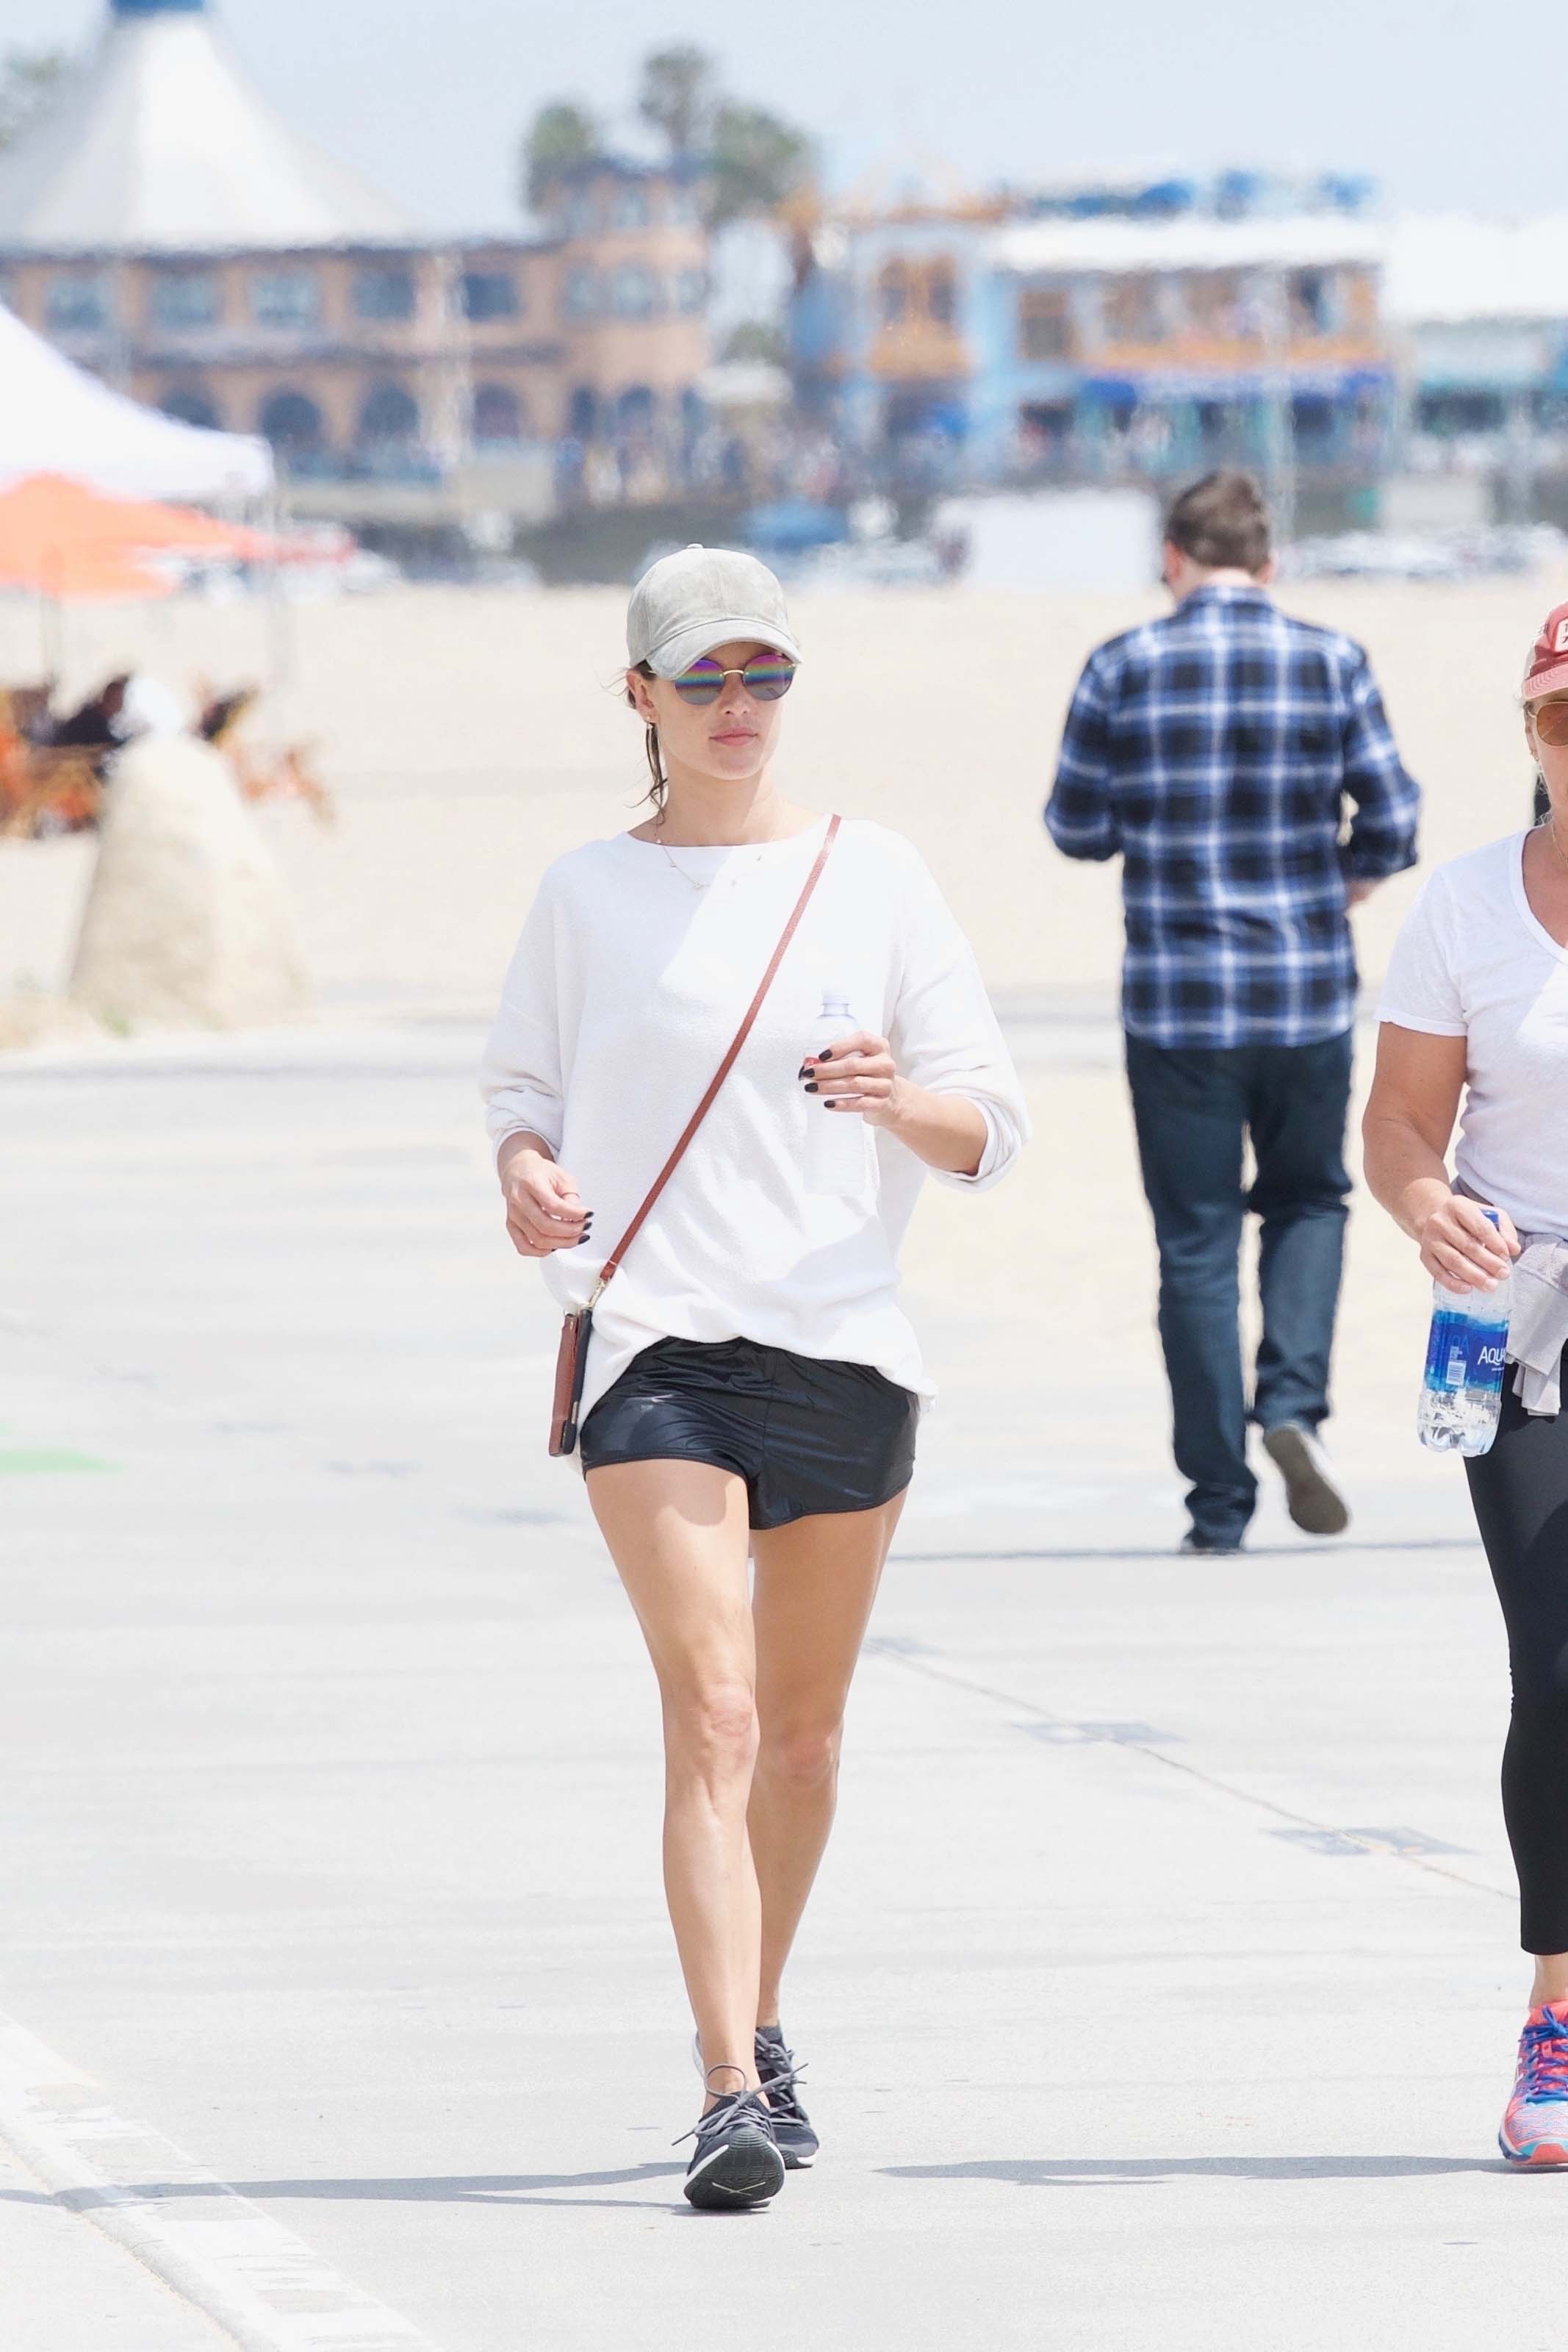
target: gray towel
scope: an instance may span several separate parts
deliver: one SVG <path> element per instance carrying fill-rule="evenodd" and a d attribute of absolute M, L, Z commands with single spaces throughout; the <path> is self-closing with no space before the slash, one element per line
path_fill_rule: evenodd
<path fill-rule="evenodd" d="M 1516 1367 L 1515 1391 L 1529 1413 L 1554 1417 L 1561 1409 L 1561 1361 L 1568 1339 L 1568 1242 L 1548 1235 L 1522 1234 L 1522 1253 L 1512 1267 L 1508 1353 Z"/>
<path fill-rule="evenodd" d="M 1521 1255 L 1512 1265 L 1508 1355 L 1515 1369 L 1515 1391 L 1528 1413 L 1544 1417 L 1556 1416 L 1561 1409 L 1561 1362 L 1568 1339 L 1568 1242 L 1550 1234 L 1521 1234 Z M 1479 1202 L 1481 1197 L 1467 1185 L 1457 1183 L 1454 1190 Z"/>

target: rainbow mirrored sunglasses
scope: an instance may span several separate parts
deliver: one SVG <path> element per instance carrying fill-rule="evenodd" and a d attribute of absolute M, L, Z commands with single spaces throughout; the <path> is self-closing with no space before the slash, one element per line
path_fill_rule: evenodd
<path fill-rule="evenodd" d="M 781 699 L 792 684 L 797 665 L 788 656 L 770 650 L 751 658 L 743 667 L 727 669 L 710 656 L 702 656 L 671 681 L 677 694 L 688 704 L 709 707 L 719 699 L 727 678 L 738 677 L 747 694 L 759 702 Z"/>

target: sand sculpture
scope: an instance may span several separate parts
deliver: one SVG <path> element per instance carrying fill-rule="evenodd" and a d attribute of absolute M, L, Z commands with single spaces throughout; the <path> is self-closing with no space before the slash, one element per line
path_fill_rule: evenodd
<path fill-rule="evenodd" d="M 295 1019 L 308 1008 L 308 987 L 280 874 L 256 832 L 226 760 L 207 744 L 189 739 L 148 740 L 127 748 L 114 761 L 104 804 L 99 853 L 82 921 L 68 993 L 76 1003 L 105 1023 L 232 1027 Z"/>

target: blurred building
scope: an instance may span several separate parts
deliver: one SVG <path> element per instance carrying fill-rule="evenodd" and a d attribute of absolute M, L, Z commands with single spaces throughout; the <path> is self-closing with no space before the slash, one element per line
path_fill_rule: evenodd
<path fill-rule="evenodd" d="M 1514 520 L 1543 512 L 1568 521 L 1568 218 L 1559 214 L 1520 222 L 1448 215 L 1415 216 L 1395 223 L 1389 244 L 1385 301 L 1396 333 L 1406 399 L 1403 446 L 1410 475 L 1430 486 L 1425 501 L 1435 517 L 1469 520 L 1490 509 Z"/>
<path fill-rule="evenodd" d="M 542 235 L 440 240 L 422 234 L 395 206 L 295 135 L 248 87 L 214 31 L 206 0 L 113 0 L 98 53 L 56 108 L 0 161 L 0 291 L 18 315 L 71 357 L 140 398 L 189 421 L 265 434 L 298 482 L 361 485 L 339 507 L 363 506 L 367 485 L 409 488 L 465 474 L 477 499 L 506 510 L 548 503 L 562 442 L 574 452 L 569 473 L 606 499 L 653 494 L 681 469 L 698 426 L 696 383 L 707 364 L 707 243 L 694 184 L 683 171 L 601 158 L 559 182 Z"/>
<path fill-rule="evenodd" d="M 1349 208 L 1180 210 L 1176 183 L 1147 211 L 1024 197 L 994 204 L 912 201 L 872 213 L 843 212 L 802 236 L 791 337 L 801 401 L 827 419 L 871 467 L 893 478 L 988 481 L 1161 479 L 1223 462 L 1277 467 L 1288 441 L 1300 471 L 1346 486 L 1373 482 L 1387 462 L 1396 412 L 1394 353 L 1382 304 L 1384 232 Z"/>

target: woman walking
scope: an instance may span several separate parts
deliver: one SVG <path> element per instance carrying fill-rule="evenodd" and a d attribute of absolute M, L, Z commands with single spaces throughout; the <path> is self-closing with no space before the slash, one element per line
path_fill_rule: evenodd
<path fill-rule="evenodd" d="M 1426 1272 L 1453 1290 L 1490 1290 L 1513 1264 L 1509 1377 L 1492 1450 L 1466 1464 L 1476 1517 L 1508 1628 L 1513 1698 L 1501 1780 L 1505 1816 L 1521 1889 L 1521 1940 L 1536 1971 L 1500 2146 L 1511 2163 L 1538 2167 L 1568 2165 L 1568 1419 L 1562 1412 L 1562 1355 L 1568 1339 L 1568 604 L 1550 614 L 1532 649 L 1523 688 L 1525 736 L 1548 796 L 1545 821 L 1437 868 L 1403 926 L 1385 990 L 1376 1076 L 1364 1123 L 1366 1176 L 1374 1193 L 1417 1244 Z M 1454 1187 L 1445 1158 L 1463 1096 Z"/>
<path fill-rule="evenodd" d="M 630 601 L 627 696 L 645 729 L 654 814 L 632 831 L 573 851 L 548 871 L 507 977 L 484 1078 L 511 1239 L 570 1310 L 594 1304 L 591 1324 L 570 1324 L 556 1444 L 580 1442 L 590 1501 L 645 1636 L 661 1692 L 665 1758 L 664 1884 L 707 2087 L 685 2192 L 695 2206 L 726 2210 L 765 2203 L 818 2150 L 779 2023 L 780 1980 L 832 1822 L 846 1695 L 913 1467 L 916 1414 L 930 1388 L 897 1294 L 897 1249 L 926 1171 L 977 1191 L 1003 1174 L 1028 1131 L 1019 1087 L 970 952 L 919 856 L 902 838 L 869 823 L 821 817 L 785 798 L 772 774 L 783 705 L 800 656 L 777 580 L 755 558 L 693 547 L 652 567 Z"/>

